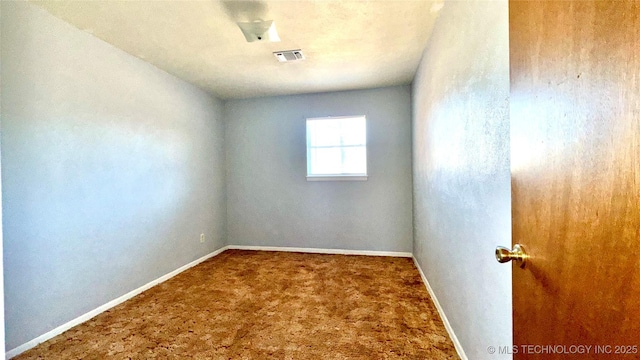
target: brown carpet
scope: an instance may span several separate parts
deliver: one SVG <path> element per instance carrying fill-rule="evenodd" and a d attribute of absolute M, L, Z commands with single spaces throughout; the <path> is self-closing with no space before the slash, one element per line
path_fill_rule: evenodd
<path fill-rule="evenodd" d="M 411 258 L 397 258 L 228 250 L 217 256 L 20 355 L 16 359 L 336 359 L 459 359 Z"/>

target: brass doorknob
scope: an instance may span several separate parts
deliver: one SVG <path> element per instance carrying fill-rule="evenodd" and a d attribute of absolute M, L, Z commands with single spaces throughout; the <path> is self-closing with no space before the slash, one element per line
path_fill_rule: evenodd
<path fill-rule="evenodd" d="M 496 247 L 495 255 L 497 262 L 503 263 L 511 261 L 515 261 L 520 267 L 524 269 L 528 256 L 525 251 L 523 246 L 519 244 L 515 244 L 513 250 L 500 246 Z"/>

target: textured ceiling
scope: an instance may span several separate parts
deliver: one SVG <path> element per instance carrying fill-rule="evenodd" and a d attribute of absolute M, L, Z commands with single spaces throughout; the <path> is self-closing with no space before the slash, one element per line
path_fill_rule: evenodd
<path fill-rule="evenodd" d="M 442 1 L 404 0 L 334 1 L 129 1 L 57 1 L 33 1 L 57 17 L 125 51 L 202 88 L 222 99 L 369 88 L 411 83 Z M 274 20 L 281 42 L 247 42 L 235 21 L 251 21 L 257 19 Z M 307 60 L 291 63 L 279 63 L 271 52 L 301 48 Z"/>

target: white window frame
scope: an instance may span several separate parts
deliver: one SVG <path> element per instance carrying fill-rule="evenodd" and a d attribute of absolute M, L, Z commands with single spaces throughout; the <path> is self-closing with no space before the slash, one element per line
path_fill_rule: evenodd
<path fill-rule="evenodd" d="M 367 139 L 367 125 L 368 123 L 365 115 L 353 115 L 351 116 L 323 117 L 313 118 L 307 118 L 305 123 L 306 125 L 306 144 L 307 154 L 306 158 L 307 162 L 307 172 L 306 181 L 367 181 L 368 177 L 368 162 Z M 357 145 L 335 146 L 341 148 L 353 146 L 360 146 L 364 145 L 365 151 L 365 173 L 352 173 L 330 174 L 311 174 L 311 149 L 313 148 L 310 143 L 309 129 L 308 122 L 311 121 L 345 119 L 351 119 L 354 118 L 364 118 L 365 124 L 365 143 Z"/>

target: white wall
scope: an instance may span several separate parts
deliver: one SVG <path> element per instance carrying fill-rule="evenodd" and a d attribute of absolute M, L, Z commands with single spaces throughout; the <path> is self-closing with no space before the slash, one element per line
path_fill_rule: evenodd
<path fill-rule="evenodd" d="M 510 246 L 511 236 L 508 96 L 509 90 L 508 1 L 447 1 L 439 16 L 413 85 L 413 118 L 414 252 L 469 359 L 495 359 L 499 357 L 486 351 L 488 346 L 510 345 L 512 341 L 511 290 L 511 265 L 497 263 L 493 256 L 496 245 Z"/>
<path fill-rule="evenodd" d="M 251 245 L 410 252 L 412 247 L 411 150 L 410 119 L 410 88 L 405 86 L 368 90 L 260 98 L 226 101 L 225 106 L 227 154 L 228 243 L 235 245 Z M 305 118 L 363 114 L 367 116 L 369 181 L 306 182 L 306 145 Z"/>
<path fill-rule="evenodd" d="M 225 237 L 224 153 L 222 103 L 200 90 L 75 28 L 28 3 L 2 1 L 1 87 L 2 97 L 2 182 L 7 348 L 12 349 L 86 312 L 223 246 Z M 207 243 L 200 244 L 199 233 L 206 233 Z"/>

